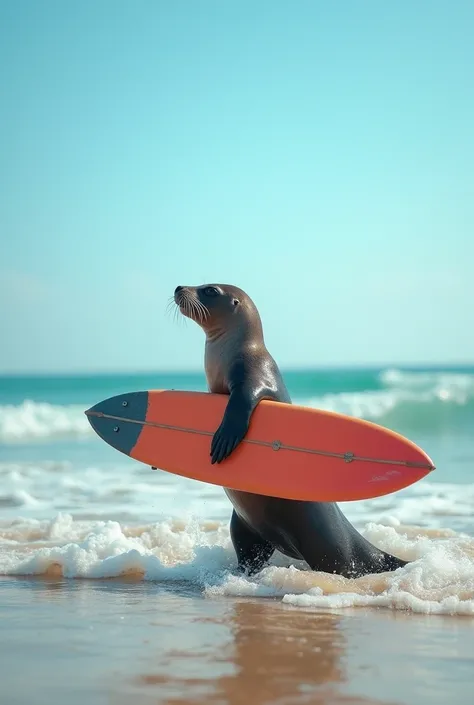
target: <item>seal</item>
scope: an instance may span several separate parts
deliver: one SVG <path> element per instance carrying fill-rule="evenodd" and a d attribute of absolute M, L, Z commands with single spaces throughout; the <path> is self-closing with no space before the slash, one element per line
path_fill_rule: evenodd
<path fill-rule="evenodd" d="M 225 460 L 245 437 L 254 408 L 263 399 L 291 403 L 291 399 L 277 364 L 266 347 L 260 315 L 252 299 L 241 289 L 233 285 L 205 284 L 198 286 L 178 286 L 174 293 L 174 300 L 183 315 L 197 323 L 205 333 L 205 370 L 209 392 L 229 395 L 223 418 L 212 439 L 210 449 L 211 462 L 219 464 Z M 239 572 L 246 572 L 250 575 L 259 572 L 269 560 L 276 549 L 291 559 L 304 560 L 312 570 L 339 574 L 348 578 L 396 570 L 407 563 L 375 547 L 354 528 L 336 504 L 285 499 L 233 490 L 225 487 L 225 472 L 223 468 L 223 487 L 233 507 L 230 525 L 231 538 L 237 556 Z"/>

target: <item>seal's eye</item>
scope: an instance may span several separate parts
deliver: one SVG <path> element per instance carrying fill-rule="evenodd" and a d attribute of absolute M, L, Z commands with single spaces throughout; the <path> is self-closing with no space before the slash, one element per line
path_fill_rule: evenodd
<path fill-rule="evenodd" d="M 218 296 L 219 294 L 218 290 L 214 287 L 206 287 L 204 290 L 204 294 L 207 296 Z"/>
<path fill-rule="evenodd" d="M 238 299 L 234 298 L 233 301 L 233 305 L 236 306 L 240 303 Z"/>

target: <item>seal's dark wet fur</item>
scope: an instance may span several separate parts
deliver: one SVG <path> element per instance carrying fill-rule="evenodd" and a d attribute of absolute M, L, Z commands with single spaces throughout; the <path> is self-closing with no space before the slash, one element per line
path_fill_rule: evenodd
<path fill-rule="evenodd" d="M 256 306 L 244 291 L 235 286 L 218 284 L 208 284 L 195 287 L 176 287 L 175 300 L 182 313 L 200 325 L 206 334 L 205 368 L 209 391 L 230 395 L 221 424 L 213 436 L 210 450 L 212 463 L 219 463 L 229 456 L 245 436 L 253 410 L 261 399 L 292 403 L 277 364 L 265 346 L 261 320 Z M 392 571 L 407 563 L 373 546 L 356 531 L 336 504 L 282 499 L 233 490 L 223 487 L 234 508 L 230 525 L 231 538 L 237 555 L 239 570 L 254 573 L 262 569 L 276 549 L 291 558 L 306 561 L 311 569 L 350 577 Z"/>

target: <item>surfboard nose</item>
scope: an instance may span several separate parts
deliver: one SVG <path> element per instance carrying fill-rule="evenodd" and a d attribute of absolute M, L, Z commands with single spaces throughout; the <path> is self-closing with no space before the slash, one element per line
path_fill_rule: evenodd
<path fill-rule="evenodd" d="M 95 432 L 106 442 L 114 448 L 129 456 L 135 445 L 143 428 L 143 423 L 146 419 L 148 404 L 148 392 L 142 391 L 123 394 L 108 398 L 98 403 L 85 411 L 88 420 Z"/>

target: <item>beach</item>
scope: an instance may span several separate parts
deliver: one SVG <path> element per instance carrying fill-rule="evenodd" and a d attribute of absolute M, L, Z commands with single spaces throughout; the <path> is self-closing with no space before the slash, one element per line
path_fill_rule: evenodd
<path fill-rule="evenodd" d="M 285 375 L 294 401 L 367 418 L 399 431 L 423 447 L 438 468 L 425 479 L 393 495 L 340 505 L 347 517 L 372 543 L 410 562 L 406 567 L 392 573 L 352 580 L 313 571 L 276 553 L 261 573 L 251 578 L 236 574 L 236 561 L 229 534 L 230 505 L 222 489 L 153 470 L 114 451 L 93 434 L 83 411 L 97 401 L 121 392 L 150 388 L 205 389 L 202 375 L 171 375 L 0 378 L 0 611 L 4 635 L 1 647 L 2 702 L 13 705 L 54 701 L 101 703 L 331 703 L 470 703 L 474 669 L 474 448 L 471 431 L 474 417 L 474 368 L 405 370 L 397 369 L 293 372 Z"/>
<path fill-rule="evenodd" d="M 474 102 L 472 94 L 474 3 L 189 2 L 44 2 L 25 0 L 0 4 L 0 48 L 2 79 L 0 193 L 0 705 L 472 705 L 474 685 L 474 187 Z M 268 427 L 241 447 L 241 478 L 229 480 L 234 464 L 214 463 L 219 486 L 179 476 L 161 469 L 153 451 L 156 430 L 193 461 L 206 446 L 182 443 L 185 433 L 209 445 L 213 462 L 220 460 L 244 434 L 249 401 L 270 393 L 285 400 L 287 389 L 292 403 L 374 422 L 420 446 L 426 456 L 395 457 L 380 432 L 367 448 L 344 431 L 337 438 L 319 423 L 309 432 L 293 420 L 294 435 Z M 243 497 L 240 520 L 231 525 L 241 564 L 271 556 L 258 573 L 240 572 L 229 529 L 233 508 L 224 488 L 280 493 L 266 482 L 277 478 L 301 498 L 314 477 L 327 493 L 335 477 L 346 498 L 354 496 L 365 466 L 372 491 L 426 472 L 422 479 L 391 494 L 319 508 Z M 201 429 L 189 404 L 186 419 L 157 417 L 148 404 L 147 432 L 138 441 L 145 394 L 120 399 L 131 421 L 115 413 L 87 417 L 85 412 L 114 396 L 157 390 L 210 391 L 235 393 L 223 424 Z M 90 426 L 92 417 L 109 425 L 110 435 L 148 462 L 143 464 L 112 447 Z M 349 579 L 284 557 L 275 544 L 321 568 L 361 576 Z M 362 570 L 398 566 L 393 572 L 359 575 Z M 245 466 L 245 448 L 253 449 L 253 467 Z M 371 550 L 356 532 L 389 557 Z"/>

